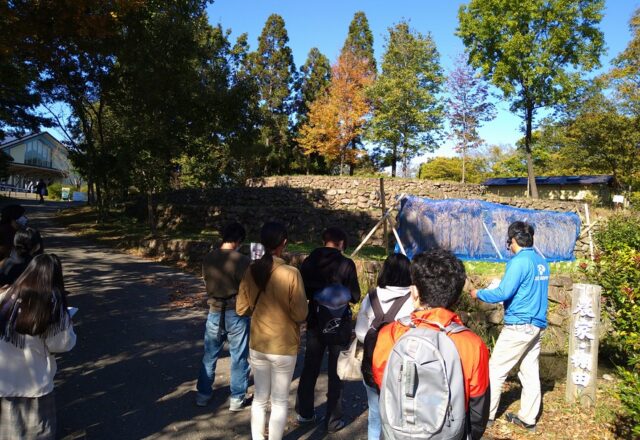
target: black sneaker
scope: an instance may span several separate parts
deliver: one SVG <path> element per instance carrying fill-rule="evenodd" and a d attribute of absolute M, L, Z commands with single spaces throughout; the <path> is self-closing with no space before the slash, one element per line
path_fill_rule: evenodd
<path fill-rule="evenodd" d="M 505 417 L 507 421 L 523 428 L 531 432 L 535 432 L 536 425 L 534 424 L 528 424 L 522 421 L 516 414 L 512 413 L 507 413 Z"/>

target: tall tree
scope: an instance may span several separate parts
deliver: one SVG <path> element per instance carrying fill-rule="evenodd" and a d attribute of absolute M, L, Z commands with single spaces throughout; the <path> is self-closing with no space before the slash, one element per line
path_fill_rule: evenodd
<path fill-rule="evenodd" d="M 284 173 L 289 170 L 292 158 L 292 144 L 289 137 L 290 117 L 293 111 L 293 95 L 292 90 L 296 72 L 292 52 L 287 44 L 289 40 L 284 21 L 282 17 L 273 13 L 267 20 L 260 36 L 257 50 L 250 55 L 250 62 L 253 75 L 257 83 L 262 112 L 261 140 L 266 150 L 263 173 Z"/>
<path fill-rule="evenodd" d="M 330 83 L 331 77 L 331 65 L 329 59 L 315 47 L 310 50 L 305 63 L 300 68 L 300 72 L 296 84 L 297 96 L 296 115 L 298 126 L 306 122 L 310 104 L 325 92 Z"/>
<path fill-rule="evenodd" d="M 364 12 L 360 11 L 355 13 L 349 27 L 348 34 L 342 49 L 342 52 L 350 51 L 358 58 L 367 60 L 371 74 L 375 75 L 377 70 L 376 60 L 374 56 L 373 39 L 373 35 L 370 29 L 367 17 Z"/>
<path fill-rule="evenodd" d="M 614 59 L 614 67 L 609 75 L 613 80 L 620 97 L 626 105 L 626 107 L 636 115 L 640 116 L 640 8 L 638 8 L 633 15 L 630 21 L 629 27 L 632 34 L 632 38 L 625 50 Z"/>
<path fill-rule="evenodd" d="M 489 100 L 488 85 L 476 73 L 475 69 L 467 64 L 467 56 L 461 55 L 456 58 L 454 68 L 449 74 L 446 88 L 449 94 L 446 103 L 446 113 L 451 130 L 450 136 L 456 141 L 455 150 L 461 155 L 462 163 L 461 182 L 465 183 L 466 159 L 468 151 L 479 147 L 484 144 L 484 140 L 480 137 L 478 130 L 482 123 L 494 119 L 496 115 L 495 107 Z"/>
<path fill-rule="evenodd" d="M 330 85 L 326 92 L 311 104 L 308 121 L 301 129 L 297 140 L 307 156 L 316 153 L 324 157 L 327 161 L 332 162 L 339 160 L 339 173 L 342 175 L 345 164 L 354 165 L 356 161 L 357 150 L 352 146 L 362 134 L 366 116 L 371 112 L 370 104 L 364 91 L 373 83 L 373 77 L 366 60 L 357 57 L 350 51 L 343 51 L 340 56 L 337 63 L 332 67 L 332 76 Z"/>
<path fill-rule="evenodd" d="M 300 128 L 308 122 L 310 105 L 326 92 L 331 80 L 331 64 L 327 57 L 314 47 L 310 50 L 305 63 L 301 68 L 296 83 L 296 124 L 294 128 L 294 135 L 297 139 Z M 308 155 L 303 155 L 307 158 L 302 160 L 307 173 L 312 172 L 319 172 L 326 171 L 326 165 L 322 157 L 315 153 Z"/>
<path fill-rule="evenodd" d="M 567 159 L 573 163 L 590 169 L 596 172 L 614 175 L 615 183 L 623 189 L 627 189 L 629 185 L 636 189 L 640 186 L 640 117 L 631 116 L 620 111 L 615 102 L 601 94 L 592 98 L 585 102 L 582 110 L 573 121 L 569 121 L 567 134 L 571 141 L 566 145 L 564 153 Z"/>
<path fill-rule="evenodd" d="M 373 117 L 370 124 L 368 135 L 371 140 L 380 144 L 392 167 L 392 175 L 396 177 L 396 163 L 400 160 L 402 164 L 403 176 L 407 174 L 409 160 L 424 151 L 432 151 L 437 147 L 436 140 L 442 124 L 443 109 L 437 98 L 443 80 L 442 71 L 439 62 L 439 55 L 434 42 L 430 35 L 423 35 L 411 29 L 405 20 L 390 29 L 382 64 L 382 72 L 369 92 L 374 108 Z"/>
<path fill-rule="evenodd" d="M 533 126 L 537 110 L 546 107 L 553 107 L 571 98 L 580 82 L 582 71 L 591 69 L 600 65 L 599 58 L 604 49 L 604 36 L 597 26 L 601 19 L 605 0 L 521 0 L 515 1 L 493 0 L 472 0 L 459 9 L 459 27 L 457 33 L 462 39 L 469 52 L 469 62 L 475 67 L 481 69 L 483 75 L 504 93 L 505 97 L 511 100 L 511 110 L 520 113 L 523 117 L 530 195 L 537 199 L 538 195 L 531 155 Z"/>

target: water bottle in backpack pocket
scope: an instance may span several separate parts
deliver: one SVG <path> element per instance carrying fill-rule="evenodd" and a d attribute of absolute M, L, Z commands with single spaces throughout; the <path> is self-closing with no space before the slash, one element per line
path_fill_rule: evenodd
<path fill-rule="evenodd" d="M 339 284 L 331 284 L 314 294 L 313 300 L 315 304 L 315 311 L 317 318 L 318 326 L 318 330 L 327 345 L 346 345 L 350 342 L 352 326 L 352 315 L 349 303 L 351 297 L 351 293 L 348 288 Z"/>
<path fill-rule="evenodd" d="M 466 412 L 464 378 L 459 355 L 456 346 L 448 335 L 467 330 L 464 326 L 456 323 L 443 327 L 435 323 L 440 329 L 417 327 L 408 319 L 401 319 L 402 324 L 412 326 L 394 345 L 386 365 L 382 382 L 380 400 L 380 411 L 383 428 L 384 438 L 390 440 L 464 439 L 465 435 Z"/>

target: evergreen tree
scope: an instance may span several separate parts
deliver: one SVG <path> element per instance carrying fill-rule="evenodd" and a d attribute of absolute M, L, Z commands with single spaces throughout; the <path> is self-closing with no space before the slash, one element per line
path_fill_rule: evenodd
<path fill-rule="evenodd" d="M 253 75 L 257 84 L 262 113 L 261 142 L 265 149 L 265 159 L 262 172 L 266 174 L 279 174 L 286 173 L 290 168 L 293 157 L 292 144 L 289 134 L 290 118 L 293 110 L 292 89 L 296 73 L 291 49 L 287 45 L 289 40 L 283 18 L 276 14 L 272 14 L 267 20 L 260 36 L 257 50 L 250 55 L 250 63 Z"/>
<path fill-rule="evenodd" d="M 318 98 L 321 94 L 325 92 L 330 83 L 331 77 L 331 65 L 327 57 L 314 47 L 310 50 L 305 63 L 300 69 L 296 86 L 297 92 L 296 118 L 299 126 L 303 124 L 307 121 L 310 104 Z"/>
<path fill-rule="evenodd" d="M 351 51 L 357 58 L 365 59 L 369 65 L 370 73 L 375 75 L 377 71 L 377 64 L 374 56 L 373 41 L 373 35 L 369 27 L 368 21 L 364 12 L 360 11 L 355 13 L 349 27 L 348 34 L 341 52 Z"/>
<path fill-rule="evenodd" d="M 392 176 L 396 176 L 396 165 L 399 160 L 402 164 L 403 175 L 406 175 L 410 159 L 425 151 L 433 151 L 436 147 L 436 140 L 442 124 L 443 109 L 437 98 L 443 79 L 442 70 L 439 64 L 439 55 L 434 42 L 430 35 L 423 35 L 411 29 L 405 20 L 390 29 L 380 75 L 368 93 L 374 104 L 374 111 L 368 133 L 370 139 L 379 144 L 392 168 Z"/>

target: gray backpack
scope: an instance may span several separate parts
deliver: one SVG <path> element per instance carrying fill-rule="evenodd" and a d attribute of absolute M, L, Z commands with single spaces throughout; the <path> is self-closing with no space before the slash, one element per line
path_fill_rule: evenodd
<path fill-rule="evenodd" d="M 455 345 L 448 335 L 464 331 L 468 328 L 456 323 L 452 323 L 446 327 L 432 321 L 423 321 L 438 327 L 439 330 L 415 326 L 410 318 L 404 318 L 399 321 L 403 325 L 412 327 L 395 343 L 387 362 L 381 386 L 380 409 L 384 438 L 388 440 L 451 439 L 464 439 L 466 434 L 466 419 L 464 378 L 459 354 Z"/>

